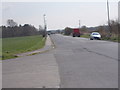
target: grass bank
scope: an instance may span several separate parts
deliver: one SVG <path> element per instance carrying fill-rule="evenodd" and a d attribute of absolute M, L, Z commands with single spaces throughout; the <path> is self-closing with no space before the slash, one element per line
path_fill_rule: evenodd
<path fill-rule="evenodd" d="M 16 58 L 15 54 L 26 52 L 36 50 L 42 48 L 45 44 L 45 38 L 42 37 L 42 36 L 36 35 L 38 36 L 29 36 L 21 37 L 7 38 L 3 38 L 2 41 L 2 59 L 4 60 L 5 59 Z"/>
<path fill-rule="evenodd" d="M 85 34 L 81 35 L 81 37 L 86 38 L 90 38 L 90 34 Z"/>
<path fill-rule="evenodd" d="M 119 37 L 116 35 L 112 36 L 110 38 L 104 37 L 102 37 L 102 40 L 111 41 L 116 42 L 120 42 L 120 37 Z M 83 34 L 85 35 L 81 35 L 81 37 L 86 38 L 90 38 L 90 34 Z"/>
<path fill-rule="evenodd" d="M 0 60 L 2 60 L 2 38 L 0 38 Z"/>
<path fill-rule="evenodd" d="M 109 38 L 105 37 L 102 38 L 102 40 L 111 41 L 115 42 L 119 42 L 120 41 L 120 37 L 119 37 L 116 35 L 110 37 Z"/>

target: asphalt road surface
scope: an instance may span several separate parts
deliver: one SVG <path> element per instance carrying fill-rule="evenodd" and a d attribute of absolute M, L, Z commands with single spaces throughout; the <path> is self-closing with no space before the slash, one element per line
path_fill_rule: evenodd
<path fill-rule="evenodd" d="M 55 87 L 60 86 L 60 88 L 118 88 L 118 43 L 105 41 L 99 40 L 91 40 L 84 38 L 74 37 L 74 38 L 70 36 L 65 36 L 57 34 L 58 35 L 51 35 L 51 37 L 56 47 L 52 50 L 48 52 L 45 53 L 32 56 L 22 57 L 21 59 L 17 59 L 7 60 L 3 61 L 3 87 L 27 87 L 31 88 L 34 87 L 40 87 L 44 86 L 49 87 Z M 43 68 L 41 64 L 43 61 L 47 68 Z M 45 73 L 42 73 L 46 70 L 46 71 L 49 71 Z M 44 81 L 48 81 L 47 83 Z M 41 70 L 42 67 L 43 70 Z M 46 78 L 46 80 L 43 79 Z"/>
<path fill-rule="evenodd" d="M 61 83 L 60 84 L 62 88 L 117 88 L 118 86 L 118 43 L 104 41 L 98 40 L 90 40 L 85 38 L 81 38 L 75 37 L 75 38 L 68 36 L 57 35 L 53 35 L 51 36 L 56 46 L 56 49 L 51 53 L 54 53 L 54 55 L 58 64 L 60 76 Z"/>

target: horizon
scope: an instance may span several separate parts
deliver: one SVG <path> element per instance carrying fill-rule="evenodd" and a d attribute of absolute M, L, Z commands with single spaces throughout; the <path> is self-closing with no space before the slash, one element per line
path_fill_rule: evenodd
<path fill-rule="evenodd" d="M 43 28 L 44 26 L 44 24 L 43 15 L 46 14 L 46 18 L 47 26 L 48 30 L 54 29 L 53 30 L 59 29 L 63 29 L 66 27 L 70 27 L 72 28 L 79 27 L 79 19 L 81 23 L 81 26 L 91 27 L 95 27 L 101 25 L 106 25 L 107 23 L 107 17 L 106 2 L 58 2 L 37 2 L 2 2 L 2 24 L 0 25 L 6 25 L 7 18 L 8 19 L 12 19 L 19 24 L 23 25 L 26 24 L 30 24 L 38 28 L 40 24 Z M 110 12 L 110 20 L 117 20 L 118 18 L 118 3 L 116 2 L 109 2 Z"/>

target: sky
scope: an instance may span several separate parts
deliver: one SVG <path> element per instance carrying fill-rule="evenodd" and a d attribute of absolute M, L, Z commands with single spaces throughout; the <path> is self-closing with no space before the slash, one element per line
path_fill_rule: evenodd
<path fill-rule="evenodd" d="M 79 27 L 79 19 L 80 21 L 80 25 L 83 26 L 92 27 L 107 24 L 107 11 L 106 0 L 90 0 L 88 3 L 88 0 L 83 0 L 85 1 L 79 0 L 81 1 L 73 0 L 69 0 L 71 1 L 64 0 L 64 3 L 62 0 L 60 1 L 49 1 L 49 2 L 46 0 L 37 2 L 39 1 L 37 0 L 27 0 L 21 1 L 23 0 L 18 1 L 14 0 L 3 0 L 2 3 L 2 7 L 0 6 L 1 9 L 0 10 L 2 10 L 1 14 L 2 12 L 2 21 L 0 24 L 1 25 L 7 25 L 6 22 L 8 19 L 12 19 L 19 24 L 29 24 L 33 25 L 37 28 L 38 28 L 40 24 L 43 28 L 44 26 L 44 21 L 43 16 L 45 13 L 46 17 L 47 29 L 50 30 L 64 29 L 66 27 L 76 28 Z M 118 0 L 109 0 L 110 15 L 110 19 L 113 20 L 119 19 L 118 18 Z"/>

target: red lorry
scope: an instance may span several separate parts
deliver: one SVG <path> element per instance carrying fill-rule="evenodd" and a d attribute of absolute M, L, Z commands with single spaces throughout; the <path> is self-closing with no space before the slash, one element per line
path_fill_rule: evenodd
<path fill-rule="evenodd" d="M 78 28 L 74 28 L 72 33 L 73 37 L 80 37 L 80 29 Z"/>

